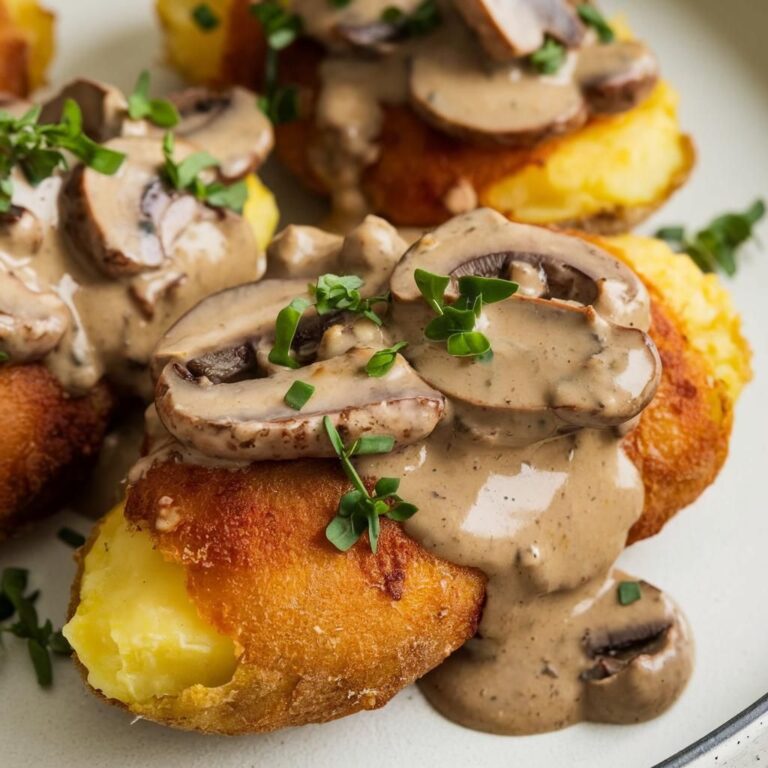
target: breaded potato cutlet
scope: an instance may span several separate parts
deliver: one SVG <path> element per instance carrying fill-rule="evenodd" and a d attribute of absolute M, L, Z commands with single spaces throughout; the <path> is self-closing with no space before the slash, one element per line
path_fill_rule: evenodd
<path fill-rule="evenodd" d="M 340 555 L 323 534 L 348 484 L 336 464 L 326 461 L 260 463 L 235 472 L 174 463 L 157 464 L 129 493 L 125 511 L 129 533 L 119 508 L 104 520 L 83 552 L 81 574 L 73 589 L 72 620 L 66 630 L 94 687 L 123 702 L 136 714 L 181 728 L 223 733 L 254 732 L 335 719 L 361 710 L 381 707 L 398 691 L 426 673 L 475 633 L 481 610 L 485 579 L 478 571 L 452 565 L 429 554 L 388 520 L 383 521 L 377 554 L 362 546 Z M 153 622 L 157 648 L 140 646 Z M 146 666 L 149 653 L 156 659 L 156 668 Z"/>
<path fill-rule="evenodd" d="M 532 147 L 486 146 L 450 136 L 428 125 L 410 106 L 384 105 L 377 159 L 365 169 L 360 184 L 371 210 L 400 226 L 432 227 L 474 204 L 494 208 L 515 221 L 571 227 L 604 234 L 625 233 L 663 204 L 687 179 L 696 160 L 692 140 L 681 131 L 677 116 L 678 97 L 670 85 L 661 81 L 646 100 L 626 112 L 593 118 L 587 125 L 568 135 L 552 137 Z M 215 30 L 202 30 L 194 23 L 191 0 L 159 0 L 157 6 L 171 63 L 190 81 L 218 85 L 237 83 L 260 88 L 266 48 L 261 30 L 244 0 L 220 0 L 211 6 L 221 22 Z M 299 119 L 276 125 L 276 152 L 281 161 L 305 186 L 322 195 L 331 192 L 313 170 L 307 150 L 319 141 L 319 132 L 314 116 L 323 48 L 304 38 L 280 54 L 280 78 L 302 89 L 302 113 Z M 618 24 L 617 33 L 625 38 L 630 33 Z"/>
<path fill-rule="evenodd" d="M 82 479 L 95 459 L 108 426 L 115 399 L 109 387 L 102 383 L 82 397 L 72 397 L 66 394 L 54 376 L 41 364 L 11 365 L 0 365 L 0 419 L 3 425 L 3 438 L 0 444 L 0 540 L 55 507 L 63 505 L 78 488 Z"/>

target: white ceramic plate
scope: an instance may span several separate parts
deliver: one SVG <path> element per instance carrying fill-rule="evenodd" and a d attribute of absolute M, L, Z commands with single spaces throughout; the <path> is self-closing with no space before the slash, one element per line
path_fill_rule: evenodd
<path fill-rule="evenodd" d="M 414 687 L 403 692 L 384 709 L 327 724 L 254 737 L 220 738 L 175 732 L 144 722 L 131 723 L 131 717 L 87 694 L 73 666 L 62 660 L 55 665 L 55 686 L 45 693 L 36 687 L 23 645 L 10 638 L 0 659 L 0 766 L 77 766 L 123 768 L 156 764 L 165 768 L 213 768 L 311 765 L 315 768 L 354 766 L 561 766 L 649 768 L 721 724 L 768 691 L 768 611 L 765 597 L 768 520 L 763 482 L 768 471 L 768 411 L 764 401 L 768 371 L 768 255 L 755 248 L 744 255 L 738 278 L 730 284 L 755 352 L 756 378 L 739 403 L 730 460 L 715 485 L 691 508 L 678 515 L 658 537 L 635 546 L 622 555 L 622 566 L 662 587 L 680 601 L 691 621 L 697 641 L 697 666 L 691 684 L 675 708 L 654 722 L 629 728 L 583 724 L 557 733 L 525 738 L 496 737 L 463 729 L 435 715 Z M 682 121 L 695 137 L 702 156 L 693 179 L 647 228 L 663 222 L 699 225 L 724 209 L 745 206 L 768 191 L 768 6 L 767 0 L 649 0 L 639 3 L 607 2 L 608 9 L 627 11 L 638 34 L 649 40 L 660 56 L 666 75 L 682 92 Z M 54 81 L 82 73 L 130 87 L 140 67 L 160 64 L 159 43 L 149 0 L 115 3 L 98 0 L 46 0 L 60 13 L 59 53 Z M 41 612 L 59 622 L 63 621 L 73 567 L 70 550 L 54 537 L 64 521 L 84 531 L 88 523 L 66 512 L 24 539 L 6 545 L 0 553 L 0 567 L 16 565 L 30 568 L 34 585 L 42 588 Z M 291 218 L 309 218 L 316 210 L 278 174 L 274 183 Z M 768 243 L 768 227 L 762 227 L 763 240 Z"/>

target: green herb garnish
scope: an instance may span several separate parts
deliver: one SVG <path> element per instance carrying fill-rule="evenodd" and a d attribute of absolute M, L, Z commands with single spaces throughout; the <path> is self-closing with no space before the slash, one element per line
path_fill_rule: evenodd
<path fill-rule="evenodd" d="M 197 26 L 204 31 L 211 31 L 217 28 L 220 24 L 220 19 L 208 3 L 201 3 L 192 10 L 192 17 Z"/>
<path fill-rule="evenodd" d="M 398 352 L 402 349 L 408 346 L 407 342 L 398 342 L 391 347 L 376 351 L 367 362 L 365 368 L 367 374 L 371 377 L 382 377 L 388 373 L 394 365 Z"/>
<path fill-rule="evenodd" d="M 536 51 L 528 57 L 528 61 L 537 72 L 544 75 L 551 75 L 555 74 L 560 70 L 564 63 L 566 58 L 566 48 L 552 38 L 546 38 L 544 44 Z"/>
<path fill-rule="evenodd" d="M 264 81 L 264 95 L 258 98 L 259 109 L 275 124 L 285 123 L 297 119 L 299 110 L 298 99 L 298 89 L 293 85 L 284 85 L 279 83 L 278 70 L 278 53 L 293 43 L 302 32 L 302 22 L 300 17 L 286 10 L 278 0 L 263 0 L 249 6 L 250 12 L 260 21 L 267 44 Z"/>
<path fill-rule="evenodd" d="M 410 13 L 406 13 L 400 8 L 393 6 L 388 7 L 383 10 L 380 18 L 382 22 L 397 27 L 398 35 L 406 37 L 417 37 L 429 34 L 441 23 L 442 17 L 436 0 L 424 0 Z"/>
<path fill-rule="evenodd" d="M 64 104 L 60 123 L 39 124 L 41 106 L 35 106 L 18 118 L 0 110 L 0 214 L 10 211 L 13 192 L 12 172 L 15 167 L 19 168 L 28 182 L 35 186 L 50 176 L 59 168 L 67 169 L 68 163 L 64 152 L 69 152 L 95 171 L 108 175 L 116 173 L 124 161 L 125 155 L 106 148 L 87 137 L 82 131 L 82 113 L 78 104 L 73 99 L 67 99 Z"/>
<path fill-rule="evenodd" d="M 629 605 L 641 599 L 642 595 L 640 586 L 638 582 L 630 581 L 621 581 L 617 588 L 617 595 L 619 603 L 623 606 Z"/>
<path fill-rule="evenodd" d="M 612 43 L 615 39 L 615 35 L 614 31 L 598 8 L 589 3 L 582 3 L 577 6 L 578 15 L 585 24 L 593 28 L 596 32 L 601 43 Z"/>
<path fill-rule="evenodd" d="M 302 316 L 311 306 L 315 306 L 318 315 L 325 315 L 334 312 L 344 311 L 361 315 L 380 326 L 383 319 L 372 309 L 377 303 L 388 302 L 389 296 L 378 296 L 363 298 L 360 293 L 363 282 L 358 276 L 339 276 L 332 274 L 326 274 L 319 277 L 315 284 L 308 284 L 308 290 L 314 301 L 298 298 L 280 311 L 276 320 L 275 343 L 268 358 L 271 363 L 292 368 L 300 367 L 291 350 L 294 337 Z"/>
<path fill-rule="evenodd" d="M 128 112 L 131 119 L 136 120 L 146 119 L 158 126 L 169 128 L 178 124 L 181 118 L 175 105 L 165 99 L 150 99 L 150 75 L 148 70 L 144 70 L 140 75 L 133 91 L 128 98 Z"/>
<path fill-rule="evenodd" d="M 27 641 L 28 652 L 40 687 L 47 687 L 51 685 L 53 671 L 51 661 L 50 652 L 68 656 L 73 651 L 60 631 L 54 631 L 50 620 L 46 620 L 44 624 L 40 625 L 36 608 L 34 604 L 39 593 L 26 594 L 28 579 L 28 571 L 18 568 L 5 568 L 0 581 L 0 620 L 7 621 L 15 616 L 16 621 L 9 626 L 0 627 L 0 631 L 8 633 Z"/>
<path fill-rule="evenodd" d="M 57 533 L 57 538 L 66 544 L 74 548 L 78 548 L 85 544 L 86 538 L 78 532 L 68 527 L 62 527 Z"/>
<path fill-rule="evenodd" d="M 315 386 L 299 380 L 293 383 L 285 394 L 284 399 L 285 404 L 294 410 L 300 411 L 312 397 L 315 391 Z"/>
<path fill-rule="evenodd" d="M 205 183 L 200 177 L 201 172 L 220 166 L 218 160 L 209 153 L 204 151 L 191 154 L 178 164 L 174 159 L 175 141 L 172 132 L 167 132 L 163 142 L 163 151 L 165 159 L 163 174 L 167 182 L 175 189 L 193 194 L 197 199 L 213 207 L 229 209 L 237 213 L 242 213 L 248 194 L 246 182 L 241 180 L 229 185 L 217 180 Z"/>
<path fill-rule="evenodd" d="M 327 0 L 328 4 L 333 7 L 338 9 L 346 7 L 353 1 L 351 0 Z"/>
<path fill-rule="evenodd" d="M 8 361 L 9 359 L 9 355 L 5 352 L 0 350 L 0 363 L 4 363 Z"/>
<path fill-rule="evenodd" d="M 736 250 L 754 236 L 753 228 L 766 214 L 766 206 L 762 200 L 756 200 L 744 213 L 727 213 L 712 220 L 707 227 L 698 231 L 690 239 L 683 227 L 678 226 L 661 228 L 655 233 L 656 237 L 665 240 L 675 251 L 687 253 L 702 271 L 708 273 L 722 271 L 732 277 L 737 271 Z"/>
<path fill-rule="evenodd" d="M 371 495 L 351 462 L 351 458 L 356 455 L 388 453 L 394 446 L 394 439 L 387 436 L 368 436 L 359 438 L 347 449 L 329 416 L 325 416 L 323 422 L 325 430 L 347 477 L 355 488 L 341 497 L 336 515 L 326 528 L 326 537 L 339 551 L 346 551 L 353 546 L 364 532 L 368 531 L 371 550 L 376 554 L 380 529 L 380 517 L 384 516 L 396 521 L 406 520 L 418 511 L 415 506 L 402 500 L 397 494 L 400 480 L 395 478 L 382 478 L 377 482 Z"/>
<path fill-rule="evenodd" d="M 517 283 L 499 278 L 488 278 L 476 276 L 463 276 L 458 279 L 459 297 L 452 305 L 445 304 L 444 295 L 451 277 L 432 273 L 417 268 L 414 274 L 415 281 L 424 298 L 437 315 L 425 328 L 425 337 L 431 341 L 445 341 L 447 350 L 452 356 L 485 359 L 492 353 L 490 342 L 484 334 L 475 329 L 477 320 L 481 315 L 483 305 L 502 301 L 514 294 L 518 288 Z"/>

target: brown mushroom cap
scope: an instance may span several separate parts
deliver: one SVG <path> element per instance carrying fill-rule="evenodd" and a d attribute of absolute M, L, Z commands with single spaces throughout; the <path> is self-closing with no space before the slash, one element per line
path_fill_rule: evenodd
<path fill-rule="evenodd" d="M 40 119 L 42 123 L 57 122 L 61 120 L 64 103 L 68 99 L 72 99 L 80 106 L 83 118 L 83 129 L 87 136 L 100 143 L 121 135 L 124 123 L 128 118 L 128 103 L 122 91 L 111 85 L 87 78 L 76 78 L 62 88 L 59 93 L 44 104 Z"/>
<path fill-rule="evenodd" d="M 658 68 L 654 57 L 643 44 L 635 41 L 620 41 L 604 44 L 586 45 L 571 53 L 559 72 L 549 77 L 540 76 L 521 59 L 506 65 L 490 66 L 486 56 L 466 30 L 454 29 L 452 33 L 438 34 L 415 52 L 410 74 L 409 88 L 411 105 L 424 119 L 442 131 L 470 141 L 528 147 L 550 136 L 572 132 L 582 126 L 591 115 L 624 111 L 641 102 L 650 92 L 658 78 Z"/>
<path fill-rule="evenodd" d="M 398 444 L 408 444 L 424 438 L 435 428 L 443 412 L 444 400 L 441 394 L 427 386 L 402 357 L 398 356 L 391 370 L 383 377 L 371 378 L 364 369 L 375 348 L 354 348 L 342 355 L 304 367 L 297 371 L 284 369 L 268 377 L 215 385 L 204 379 L 197 379 L 179 363 L 168 363 L 158 381 L 156 402 L 157 412 L 166 428 L 182 443 L 204 453 L 227 459 L 249 461 L 314 457 L 333 457 L 335 453 L 323 426 L 324 417 L 329 416 L 346 441 L 352 441 L 367 434 L 392 436 Z M 284 401 L 285 393 L 298 379 L 315 387 L 314 395 L 301 411 L 292 410 Z"/>
<path fill-rule="evenodd" d="M 566 0 L 454 0 L 454 4 L 469 26 L 473 28 L 487 53 L 495 60 L 504 63 L 529 54 L 539 49 L 548 35 L 571 47 L 579 46 L 584 38 L 585 30 L 572 4 Z"/>
<path fill-rule="evenodd" d="M 209 152 L 220 161 L 218 172 L 225 181 L 234 181 L 257 169 L 265 160 L 273 145 L 273 134 L 270 122 L 258 107 L 256 94 L 244 88 L 236 87 L 228 91 L 218 92 L 203 88 L 191 88 L 171 96 L 181 115 L 181 123 L 174 129 L 176 135 Z"/>
<path fill-rule="evenodd" d="M 658 386 L 661 365 L 656 348 L 642 328 L 647 327 L 648 296 L 638 278 L 621 263 L 584 241 L 539 228 L 511 223 L 491 210 L 483 209 L 457 218 L 426 235 L 411 248 L 395 270 L 391 283 L 393 299 L 392 316 L 401 336 L 410 343 L 405 355 L 427 382 L 451 398 L 458 417 L 467 428 L 487 440 L 510 445 L 527 444 L 580 427 L 611 428 L 631 420 L 648 405 Z M 510 264 L 535 264 L 545 273 L 546 289 L 542 299 L 516 296 L 484 307 L 477 326 L 491 341 L 493 359 L 483 362 L 450 356 L 443 344 L 427 341 L 423 332 L 433 313 L 422 299 L 413 277 L 416 268 L 457 278 L 466 274 L 505 277 Z"/>

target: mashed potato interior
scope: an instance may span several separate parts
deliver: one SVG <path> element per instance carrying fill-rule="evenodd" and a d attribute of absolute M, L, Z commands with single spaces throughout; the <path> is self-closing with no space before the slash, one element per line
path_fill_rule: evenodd
<path fill-rule="evenodd" d="M 581 220 L 611 210 L 651 205 L 665 197 L 676 180 L 686 173 L 692 161 L 692 151 L 687 139 L 681 135 L 677 117 L 678 96 L 668 84 L 660 83 L 645 102 L 628 112 L 594 121 L 581 130 L 557 142 L 541 162 L 536 162 L 488 187 L 481 196 L 481 202 L 502 212 L 511 218 L 541 224 Z"/>
<path fill-rule="evenodd" d="M 88 682 L 109 697 L 127 704 L 145 702 L 153 697 L 176 694 L 196 684 L 212 687 L 226 683 L 232 676 L 237 663 L 233 641 L 219 634 L 200 618 L 186 590 L 184 568 L 178 564 L 168 562 L 154 549 L 149 533 L 129 530 L 120 505 L 102 521 L 96 540 L 86 556 L 80 589 L 80 601 L 74 616 L 64 629 L 64 633 L 88 672 Z"/>
<path fill-rule="evenodd" d="M 679 318 L 690 344 L 709 361 L 714 376 L 723 381 L 731 398 L 735 401 L 746 383 L 751 379 L 751 351 L 741 332 L 741 322 L 730 295 L 716 275 L 703 273 L 687 255 L 674 253 L 665 242 L 632 234 L 606 240 L 633 269 L 662 295 L 665 303 Z"/>
<path fill-rule="evenodd" d="M 260 248 L 264 250 L 271 240 L 277 227 L 279 219 L 279 211 L 274 197 L 271 192 L 256 175 L 252 174 L 246 178 L 248 195 L 243 211 L 243 215 L 250 225 Z"/>

